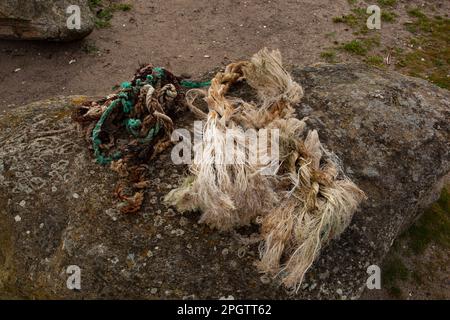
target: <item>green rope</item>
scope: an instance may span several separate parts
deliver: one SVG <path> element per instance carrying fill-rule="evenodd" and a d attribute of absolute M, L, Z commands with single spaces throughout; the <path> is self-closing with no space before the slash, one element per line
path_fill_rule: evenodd
<path fill-rule="evenodd" d="M 139 141 L 141 144 L 145 144 L 151 142 L 155 136 L 159 133 L 160 128 L 160 124 L 158 123 L 156 123 L 155 127 L 149 130 L 149 131 L 146 137 L 141 139 L 139 139 Z"/>
<path fill-rule="evenodd" d="M 211 81 L 202 82 L 198 82 L 186 80 L 182 80 L 180 83 L 183 87 L 190 88 L 199 88 L 206 87 L 211 85 Z"/>
<path fill-rule="evenodd" d="M 100 141 L 99 135 L 103 124 L 113 110 L 115 108 L 116 108 L 120 100 L 114 100 L 103 113 L 101 117 L 95 126 L 92 132 L 92 137 L 94 152 L 95 157 L 97 158 L 97 162 L 104 165 L 110 163 L 111 161 L 119 159 L 121 156 L 120 152 L 116 152 L 112 157 L 105 157 L 102 153 L 100 149 L 101 139 Z"/>
<path fill-rule="evenodd" d="M 164 76 L 164 69 L 160 67 L 157 67 L 153 69 L 153 72 L 155 72 L 156 77 L 160 79 L 161 78 Z"/>
<path fill-rule="evenodd" d="M 134 98 L 139 92 L 141 88 L 144 84 L 153 84 L 154 80 L 154 76 L 148 75 L 147 80 L 143 82 L 138 79 L 136 82 L 136 86 L 133 87 L 130 82 L 123 82 L 121 85 L 122 90 L 117 96 L 116 100 L 112 101 L 99 120 L 96 124 L 92 132 L 92 137 L 94 152 L 94 154 L 98 163 L 104 165 L 121 158 L 121 152 L 116 152 L 110 157 L 103 155 L 100 146 L 102 142 L 99 137 L 102 126 L 111 113 L 117 106 L 120 103 L 125 114 L 129 114 L 133 110 L 134 102 Z M 130 118 L 125 120 L 125 125 L 127 129 L 133 136 L 137 137 L 139 134 L 138 130 L 141 125 L 141 121 L 138 119 L 132 119 Z M 152 138 L 157 135 L 152 133 L 156 130 L 151 129 L 152 134 Z M 158 75 L 163 73 L 159 70 Z"/>
<path fill-rule="evenodd" d="M 104 165 L 121 158 L 121 153 L 118 151 L 111 156 L 105 156 L 102 152 L 100 146 L 102 143 L 99 137 L 102 126 L 113 110 L 117 107 L 119 102 L 122 107 L 122 111 L 126 114 L 130 114 L 132 112 L 135 102 L 135 98 L 139 93 L 143 85 L 148 84 L 154 85 L 157 80 L 163 78 L 165 74 L 164 68 L 158 67 L 152 70 L 155 75 L 147 75 L 145 82 L 137 79 L 134 87 L 131 82 L 123 82 L 121 85 L 121 90 L 114 101 L 112 101 L 96 124 L 92 132 L 92 139 L 94 152 L 97 162 Z M 141 119 L 138 119 L 129 118 L 124 120 L 124 124 L 128 132 L 132 134 L 135 138 L 139 136 L 139 130 L 142 125 Z M 138 139 L 139 143 L 144 144 L 151 142 L 155 136 L 159 133 L 161 127 L 159 123 L 156 123 L 155 127 L 150 129 L 146 137 Z M 179 83 L 184 87 L 189 88 L 198 88 L 210 86 L 211 81 L 199 82 L 183 80 Z"/>
<path fill-rule="evenodd" d="M 140 119 L 134 119 L 130 118 L 125 120 L 125 125 L 127 129 L 134 137 L 138 137 L 139 135 L 138 129 L 141 127 L 142 123 Z"/>

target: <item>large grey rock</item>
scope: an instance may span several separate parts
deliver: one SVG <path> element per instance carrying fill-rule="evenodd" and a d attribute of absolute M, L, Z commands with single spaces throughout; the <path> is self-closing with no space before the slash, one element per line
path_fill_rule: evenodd
<path fill-rule="evenodd" d="M 368 195 L 368 199 L 356 214 L 351 225 L 341 238 L 326 248 L 307 276 L 302 290 L 292 297 L 275 283 L 261 278 L 253 264 L 258 255 L 256 245 L 245 247 L 229 233 L 221 234 L 197 223 L 198 213 L 183 217 L 162 205 L 159 199 L 181 181 L 185 167 L 172 165 L 168 152 L 151 164 L 152 184 L 148 191 L 143 212 L 135 215 L 120 215 L 116 209 L 112 192 L 116 177 L 111 171 L 96 164 L 83 139 L 78 136 L 69 117 L 71 106 L 81 101 L 81 97 L 64 97 L 33 103 L 0 116 L 0 292 L 3 297 L 48 298 L 180 298 L 184 297 L 215 298 L 232 296 L 238 298 L 358 298 L 365 286 L 368 265 L 380 264 L 398 233 L 415 219 L 421 208 L 436 199 L 441 182 L 450 170 L 449 143 L 450 93 L 424 81 L 359 65 L 333 65 L 294 69 L 293 76 L 304 85 L 305 96 L 298 108 L 299 116 L 310 116 L 309 125 L 318 129 L 322 141 L 342 159 L 346 171 Z M 70 264 L 81 267 L 81 291 L 72 291 L 66 288 L 66 269 Z M 256 230 L 252 228 L 239 231 L 248 234 Z M 190 124 L 187 118 L 177 120 Z"/>
<path fill-rule="evenodd" d="M 94 26 L 93 16 L 88 5 L 88 0 L 0 0 L 0 39 L 46 40 L 54 40 L 65 41 L 79 39 L 85 37 L 93 30 Z M 80 16 L 81 20 L 80 29 L 67 28 L 67 21 L 71 14 L 66 12 L 68 7 L 72 5 L 78 5 L 80 9 Z"/>

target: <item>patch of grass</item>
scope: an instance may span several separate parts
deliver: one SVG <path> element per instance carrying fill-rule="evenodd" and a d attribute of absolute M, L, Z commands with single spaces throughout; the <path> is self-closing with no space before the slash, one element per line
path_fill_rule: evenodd
<path fill-rule="evenodd" d="M 106 0 L 89 0 L 89 4 L 90 8 L 94 11 L 95 15 L 95 24 L 97 28 L 103 28 L 110 27 L 111 23 L 110 22 L 113 17 L 115 11 L 129 11 L 133 8 L 131 4 L 123 3 L 112 3 Z"/>
<path fill-rule="evenodd" d="M 380 41 L 378 37 L 369 37 L 371 38 L 356 39 L 342 45 L 341 48 L 342 49 L 352 54 L 357 55 L 363 56 L 367 54 L 369 50 L 376 46 L 380 45 Z"/>
<path fill-rule="evenodd" d="M 364 45 L 363 41 L 359 40 L 353 40 L 349 42 L 342 45 L 342 49 L 352 54 L 359 55 L 366 55 L 367 51 L 368 51 L 366 46 Z"/>
<path fill-rule="evenodd" d="M 393 286 L 389 288 L 388 289 L 388 294 L 397 299 L 402 299 L 403 295 L 403 294 L 402 290 L 398 287 L 397 286 Z"/>
<path fill-rule="evenodd" d="M 395 285 L 399 281 L 404 281 L 408 280 L 410 273 L 406 266 L 404 264 L 402 260 L 397 256 L 392 256 L 387 259 L 384 265 L 382 275 L 382 283 L 387 286 L 391 286 Z"/>
<path fill-rule="evenodd" d="M 350 14 L 334 17 L 333 20 L 334 23 L 341 23 L 345 24 L 355 30 L 355 34 L 366 34 L 370 31 L 367 27 L 367 19 L 369 16 L 367 13 L 365 8 L 353 8 Z"/>
<path fill-rule="evenodd" d="M 418 285 L 426 285 L 430 280 L 434 281 L 436 269 L 446 259 L 441 255 L 436 255 L 437 260 L 431 260 L 423 261 L 423 256 L 419 256 L 431 242 L 442 247 L 443 250 L 435 250 L 436 253 L 445 252 L 450 248 L 450 185 L 444 188 L 438 201 L 433 204 L 416 222 L 395 241 L 383 264 L 382 271 L 382 285 L 387 291 L 391 297 L 399 299 L 404 298 L 401 288 L 404 281 Z M 403 257 L 408 257 L 408 267 L 404 264 L 405 258 Z"/>
<path fill-rule="evenodd" d="M 409 9 L 407 12 L 409 16 L 419 18 L 426 18 L 426 15 L 418 8 L 412 8 L 414 9 Z"/>
<path fill-rule="evenodd" d="M 334 23 L 343 23 L 351 27 L 355 27 L 358 23 L 358 20 L 356 16 L 352 14 L 348 14 L 350 15 L 343 15 L 339 17 L 334 17 L 333 20 Z"/>
<path fill-rule="evenodd" d="M 97 28 L 106 28 L 111 26 L 110 20 L 112 19 L 112 15 L 110 11 L 108 10 L 103 10 L 98 13 L 97 14 L 95 20 L 95 24 Z"/>
<path fill-rule="evenodd" d="M 379 5 L 384 6 L 395 6 L 397 2 L 397 0 L 379 0 L 377 1 Z"/>
<path fill-rule="evenodd" d="M 114 4 L 113 6 L 114 10 L 119 11 L 130 11 L 132 9 L 132 5 L 130 4 L 124 3 L 120 3 L 118 4 Z"/>
<path fill-rule="evenodd" d="M 375 56 L 371 56 L 367 57 L 365 61 L 370 65 L 376 66 L 379 67 L 383 67 L 384 65 L 384 61 L 383 57 L 376 55 Z"/>
<path fill-rule="evenodd" d="M 323 58 L 326 62 L 333 63 L 336 61 L 336 53 L 334 51 L 330 50 L 326 51 L 325 51 L 320 54 L 321 58 Z"/>
<path fill-rule="evenodd" d="M 88 43 L 83 44 L 82 49 L 86 54 L 92 54 L 96 53 L 100 51 L 97 46 L 93 43 L 88 42 Z"/>
<path fill-rule="evenodd" d="M 427 17 L 420 9 L 417 8 L 408 10 L 408 14 L 415 19 L 413 22 L 406 25 L 407 30 L 414 34 L 414 38 L 410 41 L 414 48 L 400 55 L 398 60 L 397 67 L 408 74 L 426 79 L 443 88 L 450 90 L 450 77 L 447 76 L 450 74 L 450 19 L 441 17 Z"/>
<path fill-rule="evenodd" d="M 397 16 L 395 13 L 384 10 L 381 13 L 381 20 L 384 22 L 392 23 L 393 22 L 396 20 Z"/>
<path fill-rule="evenodd" d="M 439 245 L 445 248 L 450 248 L 450 194 L 448 190 L 444 188 L 438 201 L 431 206 L 419 219 L 413 226 L 409 228 L 403 236 L 407 238 L 410 249 L 416 254 L 421 254 L 428 246 L 431 243 Z"/>
<path fill-rule="evenodd" d="M 349 5 L 353 5 L 357 3 L 359 1 L 357 0 L 347 0 L 347 1 Z"/>
<path fill-rule="evenodd" d="M 398 299 L 402 298 L 403 294 L 402 290 L 397 285 L 398 281 L 406 281 L 408 278 L 410 273 L 400 258 L 396 257 L 394 258 L 390 258 L 389 261 L 385 262 L 383 269 L 382 276 L 382 285 L 387 288 L 388 294 L 394 298 Z"/>
<path fill-rule="evenodd" d="M 380 37 L 378 36 L 373 36 L 375 37 L 365 38 L 362 40 L 365 45 L 370 49 L 375 46 L 380 46 Z"/>
<path fill-rule="evenodd" d="M 89 4 L 88 2 L 90 8 L 93 9 L 101 5 L 102 1 L 103 0 L 89 0 Z"/>
<path fill-rule="evenodd" d="M 351 27 L 355 27 L 360 26 L 365 24 L 367 17 L 366 18 L 367 15 L 364 9 L 360 8 L 353 8 L 351 13 L 347 15 L 343 15 L 338 17 L 333 18 L 333 22 L 336 23 L 343 23 Z"/>

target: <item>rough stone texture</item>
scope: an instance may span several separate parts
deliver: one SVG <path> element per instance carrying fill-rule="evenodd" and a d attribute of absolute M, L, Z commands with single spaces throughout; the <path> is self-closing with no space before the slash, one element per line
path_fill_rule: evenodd
<path fill-rule="evenodd" d="M 55 298 L 215 298 L 232 296 L 238 298 L 320 298 L 343 299 L 358 298 L 365 286 L 367 266 L 380 263 L 398 233 L 415 219 L 420 209 L 436 198 L 439 185 L 450 170 L 449 143 L 450 93 L 424 81 L 359 65 L 334 65 L 293 69 L 293 75 L 305 87 L 305 97 L 298 107 L 299 116 L 310 116 L 309 125 L 318 129 L 322 141 L 342 159 L 346 171 L 368 195 L 368 199 L 356 214 L 351 225 L 339 240 L 334 241 L 323 253 L 308 274 L 302 290 L 292 297 L 274 282 L 260 276 L 252 263 L 258 256 L 257 245 L 245 246 L 229 234 L 221 234 L 196 223 L 199 214 L 181 216 L 160 203 L 161 198 L 181 181 L 186 167 L 172 165 L 168 152 L 151 164 L 152 184 L 148 191 L 143 212 L 135 215 L 118 214 L 112 191 L 116 177 L 111 171 L 96 164 L 83 139 L 78 136 L 69 117 L 70 106 L 81 101 L 82 97 L 66 97 L 33 103 L 0 116 L 0 292 L 4 297 Z M 66 288 L 66 267 L 77 264 L 82 270 L 81 291 L 71 291 Z M 255 226 L 239 230 L 247 235 L 256 230 Z M 192 124 L 186 117 L 184 124 Z"/>
<path fill-rule="evenodd" d="M 89 8 L 87 0 L 0 0 L 0 39 L 44 40 L 49 40 L 68 41 L 82 38 L 88 35 L 94 28 L 93 16 Z M 69 29 L 67 26 L 67 19 L 71 16 L 66 11 L 70 5 L 79 5 L 81 13 L 81 22 L 80 29 Z"/>

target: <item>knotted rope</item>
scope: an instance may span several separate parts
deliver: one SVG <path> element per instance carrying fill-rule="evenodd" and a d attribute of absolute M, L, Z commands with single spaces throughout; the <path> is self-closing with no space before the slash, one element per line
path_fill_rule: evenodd
<path fill-rule="evenodd" d="M 248 224 L 258 217 L 262 217 L 261 230 L 263 241 L 260 248 L 261 258 L 258 264 L 260 270 L 280 279 L 289 289 L 298 290 L 306 272 L 317 257 L 322 247 L 344 231 L 365 194 L 346 177 L 336 157 L 323 147 L 315 130 L 306 131 L 306 119 L 300 120 L 294 116 L 294 107 L 303 96 L 303 90 L 282 67 L 280 52 L 264 49 L 253 56 L 251 60 L 233 63 L 226 67 L 225 72 L 219 72 L 212 80 L 208 91 L 194 89 L 186 93 L 187 104 L 193 113 L 206 121 L 203 127 L 203 143 L 195 148 L 197 160 L 190 168 L 192 174 L 181 187 L 170 192 L 165 199 L 166 203 L 174 206 L 180 211 L 201 210 L 202 214 L 200 221 L 220 230 L 227 230 Z M 228 152 L 226 143 L 228 134 L 232 133 L 237 141 L 246 141 L 244 129 L 277 129 L 279 133 L 279 157 L 278 168 L 274 174 L 268 176 L 261 173 L 269 165 L 251 161 L 252 150 L 248 144 L 237 144 L 235 163 L 222 163 Z M 255 90 L 259 98 L 258 102 L 249 102 L 228 94 L 232 87 L 245 81 Z M 198 96 L 204 96 L 208 106 L 206 113 L 194 104 Z M 262 152 L 271 153 L 269 143 Z"/>
<path fill-rule="evenodd" d="M 209 82 L 197 82 L 186 80 L 182 80 L 163 68 L 156 68 L 149 65 L 140 68 L 130 82 L 122 82 L 119 92 L 98 101 L 90 101 L 75 110 L 72 116 L 74 120 L 78 122 L 90 141 L 97 162 L 103 165 L 110 164 L 112 170 L 118 172 L 120 179 L 115 192 L 118 198 L 122 200 L 121 211 L 125 213 L 135 212 L 139 210 L 144 199 L 144 195 L 141 189 L 148 187 L 148 183 L 144 166 L 153 158 L 163 151 L 171 144 L 170 137 L 173 130 L 173 119 L 185 108 L 184 87 L 193 88 L 209 85 Z M 129 185 L 138 190 L 133 196 L 126 196 L 124 189 Z"/>

